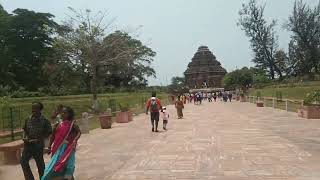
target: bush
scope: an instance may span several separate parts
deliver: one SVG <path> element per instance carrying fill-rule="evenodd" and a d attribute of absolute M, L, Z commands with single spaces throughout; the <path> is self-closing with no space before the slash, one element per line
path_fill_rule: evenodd
<path fill-rule="evenodd" d="M 25 88 L 21 87 L 17 90 L 12 92 L 10 95 L 12 98 L 16 98 L 31 97 L 38 97 L 45 96 L 45 94 L 41 92 L 30 92 L 25 90 Z"/>
<path fill-rule="evenodd" d="M 127 103 L 128 104 L 123 104 L 119 103 L 119 107 L 121 112 L 124 112 L 129 111 L 129 104 Z"/>
<path fill-rule="evenodd" d="M 117 109 L 116 104 L 116 100 L 114 99 L 109 99 L 109 102 L 108 103 L 110 108 L 112 112 L 116 112 Z"/>
<path fill-rule="evenodd" d="M 320 105 L 320 90 L 314 90 L 316 91 L 307 94 L 304 100 L 304 104 L 309 105 Z"/>
<path fill-rule="evenodd" d="M 5 96 L 9 96 L 11 91 L 11 87 L 6 85 L 7 86 L 0 85 L 0 97 Z"/>

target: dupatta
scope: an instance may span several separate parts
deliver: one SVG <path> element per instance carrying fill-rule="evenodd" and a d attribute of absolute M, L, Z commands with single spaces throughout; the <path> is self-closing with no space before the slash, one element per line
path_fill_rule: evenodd
<path fill-rule="evenodd" d="M 61 148 L 63 144 L 67 144 L 66 148 L 62 154 L 56 162 L 53 168 L 54 172 L 62 172 L 67 163 L 70 156 L 74 151 L 77 144 L 78 136 L 77 134 L 71 133 L 74 123 L 74 121 L 69 121 L 65 120 L 60 123 L 56 131 L 55 136 L 54 142 L 53 142 L 51 150 L 53 156 L 56 152 L 57 152 L 59 148 Z"/>

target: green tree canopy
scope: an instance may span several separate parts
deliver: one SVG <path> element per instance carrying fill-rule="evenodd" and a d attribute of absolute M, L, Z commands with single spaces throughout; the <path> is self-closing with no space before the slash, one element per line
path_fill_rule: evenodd
<path fill-rule="evenodd" d="M 1 41 L 0 49 L 1 47 L 1 74 L 2 74 L 9 79 L 1 82 L 8 85 L 14 86 L 18 85 L 23 86 L 29 90 L 36 90 L 40 87 L 46 84 L 46 82 L 42 74 L 42 68 L 46 60 L 52 54 L 52 48 L 53 36 L 58 25 L 53 20 L 53 15 L 46 13 L 39 13 L 23 9 L 18 9 L 14 10 L 12 15 L 8 15 L 1 6 L 0 11 L 0 36 L 5 37 Z"/>
<path fill-rule="evenodd" d="M 155 77 L 155 73 L 154 69 L 150 67 L 151 63 L 156 54 L 153 50 L 142 43 L 141 41 L 130 36 L 128 33 L 120 31 L 116 31 L 105 37 L 103 43 L 105 48 L 101 52 L 100 56 L 102 56 L 100 63 L 103 65 L 101 71 L 101 75 L 105 80 L 106 85 L 110 84 L 118 87 L 122 86 L 127 87 L 131 85 L 146 85 L 146 78 L 151 76 Z"/>
<path fill-rule="evenodd" d="M 268 73 L 271 78 L 275 79 L 277 74 L 282 79 L 282 73 L 280 66 L 275 59 L 274 55 L 277 50 L 278 46 L 277 42 L 277 38 L 275 30 L 276 21 L 272 20 L 269 24 L 266 20 L 264 16 L 264 12 L 265 6 L 263 5 L 259 5 L 256 0 L 250 0 L 248 4 L 243 4 L 242 8 L 239 12 L 240 18 L 238 23 L 242 29 L 250 39 L 251 47 L 254 54 L 253 62 L 256 64 L 256 67 Z"/>
<path fill-rule="evenodd" d="M 289 22 L 287 23 L 286 28 L 293 33 L 291 41 L 289 45 L 289 65 L 291 69 L 291 74 L 295 76 L 318 74 L 320 73 L 320 10 L 320 0 L 318 6 L 314 7 L 315 8 L 311 7 L 306 3 L 301 0 L 296 0 L 294 6 L 292 14 L 289 18 Z"/>
<path fill-rule="evenodd" d="M 185 83 L 185 78 L 183 77 L 174 77 L 171 79 L 171 83 L 168 87 L 169 92 L 175 95 L 180 95 L 180 94 L 188 92 L 188 90 Z"/>
<path fill-rule="evenodd" d="M 252 71 L 246 67 L 244 67 L 244 68 L 236 70 L 227 74 L 224 78 L 223 81 L 223 83 L 226 89 L 239 89 L 246 90 L 253 82 L 253 78 L 254 74 L 253 71 Z"/>

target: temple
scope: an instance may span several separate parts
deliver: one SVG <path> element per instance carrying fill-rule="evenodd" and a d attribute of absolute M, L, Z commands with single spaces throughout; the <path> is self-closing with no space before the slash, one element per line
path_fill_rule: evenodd
<path fill-rule="evenodd" d="M 189 63 L 187 69 L 184 73 L 186 81 L 187 86 L 191 89 L 209 89 L 222 88 L 222 80 L 227 72 L 222 66 L 221 68 L 221 64 L 218 60 L 217 62 L 215 55 L 211 52 L 207 46 L 200 46 L 192 59 L 192 62 Z"/>

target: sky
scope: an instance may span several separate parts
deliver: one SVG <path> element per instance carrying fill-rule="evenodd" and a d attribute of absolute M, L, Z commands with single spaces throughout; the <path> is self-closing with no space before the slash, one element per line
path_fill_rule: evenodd
<path fill-rule="evenodd" d="M 54 15 L 57 23 L 68 19 L 68 7 L 72 7 L 81 10 L 89 9 L 94 12 L 103 11 L 108 11 L 108 16 L 106 21 L 116 18 L 114 25 L 116 29 L 124 30 L 129 32 L 140 27 L 134 34 L 157 53 L 155 60 L 152 65 L 157 74 L 157 78 L 153 78 L 149 79 L 150 85 L 165 85 L 169 84 L 172 77 L 177 76 L 182 76 L 198 47 L 205 44 L 216 56 L 221 63 L 223 67 L 229 71 L 246 66 L 254 66 L 251 61 L 253 55 L 250 47 L 249 40 L 237 25 L 239 17 L 238 13 L 241 8 L 242 3 L 248 2 L 248 0 L 55 0 L 0 0 L 0 2 L 5 9 L 10 12 L 17 8 L 23 8 L 33 10 L 39 12 L 48 12 Z M 260 0 L 261 3 L 266 3 L 266 16 L 267 20 L 278 19 L 277 31 L 279 38 L 279 47 L 286 50 L 290 39 L 290 33 L 282 28 L 292 11 L 295 0 Z M 316 5 L 319 0 L 303 0 L 312 5 Z"/>

